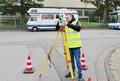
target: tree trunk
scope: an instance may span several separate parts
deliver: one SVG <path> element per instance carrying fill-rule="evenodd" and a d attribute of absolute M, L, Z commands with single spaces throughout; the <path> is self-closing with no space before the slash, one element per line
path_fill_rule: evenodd
<path fill-rule="evenodd" d="M 25 13 L 23 11 L 19 12 L 21 13 L 20 25 L 21 29 L 23 25 L 24 26 Z M 20 0 L 21 8 L 21 10 L 24 9 L 24 0 Z"/>
<path fill-rule="evenodd" d="M 106 23 L 108 22 L 108 13 L 109 13 L 108 9 L 110 5 L 111 4 L 109 4 L 111 0 L 105 0 L 104 3 L 104 9 L 103 18 L 103 22 Z"/>
<path fill-rule="evenodd" d="M 107 8 L 106 4 L 104 7 L 103 18 L 103 23 L 107 23 L 108 21 Z"/>
<path fill-rule="evenodd" d="M 25 15 L 21 13 L 20 22 L 20 28 L 21 28 L 25 25 L 24 21 L 25 19 Z"/>

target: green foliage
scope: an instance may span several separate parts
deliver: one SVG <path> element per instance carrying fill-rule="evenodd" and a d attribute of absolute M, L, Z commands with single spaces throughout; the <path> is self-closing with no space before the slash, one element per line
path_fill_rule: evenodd
<path fill-rule="evenodd" d="M 1 7 L 1 12 L 2 10 L 3 14 L 9 14 L 13 15 L 17 12 L 20 12 L 21 14 L 25 14 L 29 8 L 38 7 L 42 7 L 43 5 L 44 4 L 34 2 L 33 0 L 0 0 L 0 3 L 4 5 L 4 6 Z M 39 0 L 39 2 L 40 2 L 45 0 Z M 20 5 L 17 5 L 18 4 Z"/>
<path fill-rule="evenodd" d="M 83 2 L 87 3 L 91 3 L 97 7 L 97 10 L 95 11 L 93 15 L 102 17 L 103 22 L 107 22 L 108 20 L 108 16 L 109 12 L 114 11 L 112 10 L 117 10 L 116 7 L 119 6 L 120 6 L 120 0 L 80 0 Z"/>
<path fill-rule="evenodd" d="M 0 12 L 4 12 L 2 14 L 6 15 L 4 14 L 8 15 L 6 14 L 15 15 L 18 11 L 21 15 L 21 20 L 20 18 L 21 22 L 21 25 L 24 25 L 24 21 L 25 15 L 26 15 L 29 8 L 35 8 L 33 7 L 39 8 L 43 6 L 43 4 L 39 3 L 45 0 L 39 0 L 36 2 L 32 0 L 0 0 L 0 4 L 4 5 L 1 7 L 0 8 Z"/>
<path fill-rule="evenodd" d="M 0 4 L 5 3 L 7 1 L 5 0 L 0 0 Z"/>
<path fill-rule="evenodd" d="M 93 21 L 96 17 L 100 17 L 100 20 L 104 19 L 103 18 L 104 13 L 103 15 L 104 9 L 104 5 L 102 4 L 100 5 L 99 6 L 94 12 L 93 15 Z M 108 14 L 107 12 L 107 18 L 108 16 L 110 11 L 111 13 L 113 9 L 109 6 L 108 6 L 107 10 Z"/>

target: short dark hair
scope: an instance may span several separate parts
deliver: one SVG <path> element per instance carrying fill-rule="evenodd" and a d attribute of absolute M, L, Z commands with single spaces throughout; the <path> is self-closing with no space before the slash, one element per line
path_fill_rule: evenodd
<path fill-rule="evenodd" d="M 72 17 L 72 13 L 66 13 L 66 15 L 71 15 Z"/>
<path fill-rule="evenodd" d="M 72 14 L 70 10 L 66 12 L 66 15 L 71 15 L 72 17 Z"/>

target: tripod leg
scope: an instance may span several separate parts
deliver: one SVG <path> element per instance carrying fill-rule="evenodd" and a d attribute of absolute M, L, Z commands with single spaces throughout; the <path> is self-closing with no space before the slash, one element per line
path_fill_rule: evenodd
<path fill-rule="evenodd" d="M 50 60 L 50 55 L 51 55 L 54 48 L 58 39 L 59 33 L 61 32 L 58 31 L 57 35 L 52 46 L 46 59 L 42 68 L 42 70 L 39 76 L 39 78 L 41 78 L 43 74 L 48 63 L 48 60 Z"/>
<path fill-rule="evenodd" d="M 65 41 L 63 42 L 65 42 L 66 52 L 67 61 L 68 65 L 71 75 L 72 81 L 75 81 L 74 77 L 73 72 L 71 61 L 70 53 L 67 42 L 66 33 L 67 32 L 62 32 L 64 33 L 64 37 Z"/>
<path fill-rule="evenodd" d="M 66 64 L 67 69 L 68 69 L 68 65 L 67 56 L 65 43 L 65 37 L 63 36 L 65 36 L 63 32 L 61 32 L 62 36 L 62 40 L 64 52 L 65 56 Z"/>

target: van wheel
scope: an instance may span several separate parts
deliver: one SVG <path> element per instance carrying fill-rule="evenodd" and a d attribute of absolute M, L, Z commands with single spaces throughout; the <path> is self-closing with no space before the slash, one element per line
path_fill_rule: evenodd
<path fill-rule="evenodd" d="M 37 31 L 39 29 L 37 27 L 33 27 L 32 29 L 33 31 Z"/>

